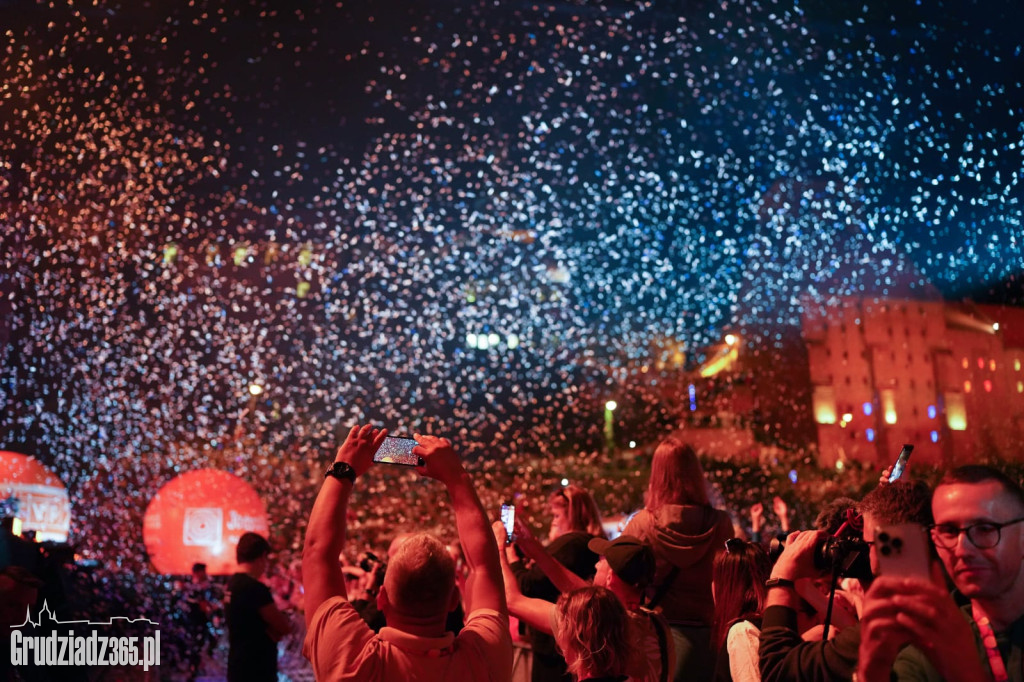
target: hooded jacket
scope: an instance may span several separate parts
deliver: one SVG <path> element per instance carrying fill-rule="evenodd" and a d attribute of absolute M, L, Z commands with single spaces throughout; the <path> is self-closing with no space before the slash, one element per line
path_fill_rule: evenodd
<path fill-rule="evenodd" d="M 680 568 L 656 605 L 670 623 L 679 625 L 710 626 L 715 615 L 711 587 L 713 562 L 716 552 L 724 550 L 724 542 L 735 535 L 731 521 L 726 513 L 708 506 L 682 505 L 665 505 L 654 513 L 642 510 L 629 522 L 623 532 L 640 538 L 651 545 L 656 558 L 655 580 L 648 590 L 648 598 L 653 597 L 670 577 L 673 567 Z"/>

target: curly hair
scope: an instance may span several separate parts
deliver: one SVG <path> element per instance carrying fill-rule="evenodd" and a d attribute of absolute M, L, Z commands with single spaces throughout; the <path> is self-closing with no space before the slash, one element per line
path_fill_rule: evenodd
<path fill-rule="evenodd" d="M 586 674 L 593 676 L 621 675 L 626 673 L 631 657 L 628 616 L 620 600 L 607 588 L 596 586 L 588 586 L 560 595 L 555 607 L 555 616 L 558 624 L 556 641 L 568 664 L 568 671 L 579 678 Z"/>
<path fill-rule="evenodd" d="M 876 487 L 863 498 L 858 505 L 858 511 L 862 514 L 868 513 L 880 524 L 916 523 L 926 526 L 932 522 L 931 498 L 933 493 L 924 481 L 911 481 L 898 480 L 892 483 Z"/>

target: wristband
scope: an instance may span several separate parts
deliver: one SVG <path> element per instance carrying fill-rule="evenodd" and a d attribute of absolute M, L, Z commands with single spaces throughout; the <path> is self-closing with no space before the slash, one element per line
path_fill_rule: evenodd
<path fill-rule="evenodd" d="M 766 589 L 779 588 L 795 589 L 795 582 L 791 580 L 783 578 L 771 578 L 765 582 Z"/>

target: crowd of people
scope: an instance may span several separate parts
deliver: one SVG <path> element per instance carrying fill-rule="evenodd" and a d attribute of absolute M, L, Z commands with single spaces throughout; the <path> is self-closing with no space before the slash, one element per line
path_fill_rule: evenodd
<path fill-rule="evenodd" d="M 95 558 L 142 556 L 138 516 L 159 486 L 181 471 L 204 466 L 245 471 L 272 506 L 305 507 L 292 496 L 310 476 L 308 461 L 334 441 L 333 423 L 367 419 L 424 430 L 456 423 L 460 445 L 504 462 L 516 451 L 552 458 L 600 448 L 601 404 L 625 387 L 621 373 L 657 360 L 719 339 L 726 324 L 794 319 L 793 304 L 811 283 L 825 293 L 896 291 L 877 267 L 913 271 L 891 223 L 953 211 L 931 193 L 907 189 L 903 183 L 976 182 L 990 203 L 1017 179 L 1005 131 L 964 134 L 960 127 L 989 111 L 981 100 L 961 117 L 938 116 L 939 103 L 918 91 L 916 76 L 937 60 L 961 76 L 994 39 L 947 27 L 939 32 L 960 46 L 947 61 L 941 39 L 922 42 L 909 57 L 898 34 L 878 36 L 852 18 L 843 22 L 844 48 L 822 50 L 816 22 L 767 2 L 740 3 L 726 12 L 709 6 L 682 17 L 642 3 L 599 14 L 574 5 L 510 9 L 505 22 L 484 2 L 387 17 L 403 30 L 312 40 L 316 28 L 370 25 L 363 11 L 314 2 L 306 13 L 278 12 L 269 1 L 228 8 L 197 1 L 159 16 L 142 8 L 4 7 L 18 46 L 0 56 L 11 97 L 2 100 L 0 335 L 0 429 L 5 447 L 39 456 L 85 504 L 75 510 L 73 533 Z M 284 53 L 301 65 L 342 62 L 366 77 L 353 88 L 315 87 L 324 126 L 314 131 L 282 115 L 241 122 L 242 110 L 263 110 L 262 95 L 289 89 Z M 937 278 L 967 267 L 997 276 L 1010 257 L 991 253 L 984 229 L 957 229 L 955 250 L 917 256 Z M 254 53 L 238 65 L 236 45 L 213 27 L 255 30 Z M 913 110 L 913 146 L 880 143 L 879 128 L 903 126 Z M 651 421 L 671 422 L 679 415 L 648 395 L 640 397 L 652 410 Z M 870 95 L 836 85 L 850 69 L 872 84 Z M 960 216 L 993 213 L 967 193 L 956 205 Z M 913 160 L 950 155 L 941 171 Z M 373 115 L 357 116 L 345 107 L 358 99 Z M 902 170 L 878 161 L 881 152 L 903 160 Z M 265 390 L 256 401 L 246 391 L 253 381 Z M 964 78 L 964 92 L 989 87 Z"/>
<path fill-rule="evenodd" d="M 1021 680 L 1024 561 L 1024 497 L 1017 479 L 987 465 L 972 465 L 915 478 L 912 468 L 891 483 L 888 469 L 848 497 L 803 498 L 792 510 L 782 498 L 773 499 L 767 524 L 762 502 L 733 502 L 716 509 L 715 485 L 684 438 L 669 435 L 658 444 L 639 477 L 626 477 L 638 497 L 636 514 L 612 521 L 599 480 L 558 484 L 542 495 L 492 486 L 485 467 L 466 466 L 447 439 L 416 435 L 420 467 L 391 466 L 370 461 L 386 431 L 354 426 L 332 461 L 326 457 L 310 490 L 314 500 L 298 554 L 274 551 L 265 538 L 249 533 L 238 546 L 239 572 L 226 582 L 208 577 L 198 564 L 190 581 L 148 592 L 170 615 L 166 659 L 185 679 L 218 672 L 233 680 L 276 679 L 277 670 L 291 679 L 333 679 L 347 671 L 358 679 L 509 679 L 521 661 L 512 648 L 531 650 L 531 680 L 696 680 L 749 682 L 795 680 Z M 434 510 L 392 524 L 388 502 L 403 486 L 422 487 Z M 116 591 L 109 572 L 96 568 L 93 587 Z M 498 517 L 503 500 L 517 509 L 512 531 Z M 918 569 L 889 549 L 917 550 Z M 439 497 L 437 486 L 423 479 L 439 480 L 450 495 Z"/>
<path fill-rule="evenodd" d="M 745 538 L 726 513 L 709 504 L 708 482 L 692 449 L 676 436 L 665 439 L 655 450 L 643 508 L 609 541 L 590 492 L 575 486 L 556 492 L 545 501 L 553 519 L 545 546 L 522 521 L 490 520 L 471 479 L 448 440 L 417 435 L 418 474 L 441 481 L 449 493 L 460 551 L 454 552 L 434 533 L 411 529 L 400 539 L 375 590 L 383 624 L 377 629 L 356 604 L 338 558 L 348 547 L 347 510 L 352 492 L 365 477 L 386 431 L 354 426 L 326 474 L 307 527 L 303 551 L 306 631 L 303 648 L 319 679 L 445 679 L 512 680 L 514 616 L 554 644 L 534 635 L 531 680 L 692 680 L 754 682 L 765 680 L 1024 680 L 1024 529 L 1024 493 L 1018 480 L 991 466 L 972 464 L 944 471 L 933 489 L 925 481 L 894 477 L 888 468 L 862 500 L 836 499 L 819 513 L 812 528 L 783 535 L 769 548 Z M 447 618 L 458 609 L 463 619 L 453 629 Z"/>

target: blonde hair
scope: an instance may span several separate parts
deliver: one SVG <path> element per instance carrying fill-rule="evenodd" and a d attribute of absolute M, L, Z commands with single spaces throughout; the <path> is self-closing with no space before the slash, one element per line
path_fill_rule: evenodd
<path fill-rule="evenodd" d="M 588 491 L 576 485 L 568 485 L 553 493 L 549 498 L 549 504 L 553 506 L 560 506 L 566 509 L 571 530 L 584 532 L 590 535 L 599 537 L 606 538 L 602 523 L 602 517 L 595 501 Z"/>
<path fill-rule="evenodd" d="M 626 674 L 631 661 L 631 652 L 628 616 L 620 600 L 607 588 L 596 586 L 588 586 L 561 595 L 554 608 L 558 626 L 556 641 L 567 662 L 569 672 L 579 678 L 586 674 L 593 676 Z"/>
<path fill-rule="evenodd" d="M 417 533 L 403 540 L 389 561 L 384 583 L 390 604 L 398 611 L 412 617 L 430 617 L 447 613 L 455 583 L 455 562 L 440 539 L 428 533 Z"/>
<path fill-rule="evenodd" d="M 650 512 L 655 512 L 665 505 L 708 505 L 709 503 L 703 471 L 695 452 L 690 446 L 674 436 L 670 436 L 660 443 L 653 455 L 649 483 L 645 498 L 645 507 Z"/>

